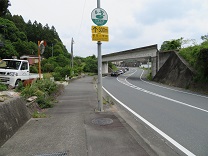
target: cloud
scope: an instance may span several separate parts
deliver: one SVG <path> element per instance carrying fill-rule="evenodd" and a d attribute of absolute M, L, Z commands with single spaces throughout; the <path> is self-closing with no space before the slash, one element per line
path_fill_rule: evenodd
<path fill-rule="evenodd" d="M 108 21 L 106 25 L 109 27 L 109 42 L 103 42 L 102 47 L 102 54 L 111 53 L 156 44 L 158 44 L 159 48 L 163 41 L 175 39 L 182 37 L 190 39 L 196 39 L 200 40 L 200 36 L 207 34 L 207 30 L 208 0 L 188 0 L 153 0 L 149 1 L 143 0 L 133 0 L 129 1 L 125 0 L 109 0 L 107 1 L 101 1 L 101 6 L 108 14 Z M 75 41 L 74 48 L 75 55 L 85 57 L 93 54 L 97 55 L 97 43 L 92 41 L 91 36 L 91 26 L 95 24 L 91 21 L 91 13 L 93 9 L 97 7 L 97 1 L 93 0 L 64 0 L 60 1 L 54 0 L 32 0 L 28 1 L 22 0 L 11 0 L 12 6 L 9 8 L 12 13 L 22 15 L 26 22 L 30 19 L 32 21 L 36 20 L 44 25 L 47 23 L 50 26 L 55 26 L 57 32 L 70 53 L 71 43 L 71 38 L 73 37 Z"/>

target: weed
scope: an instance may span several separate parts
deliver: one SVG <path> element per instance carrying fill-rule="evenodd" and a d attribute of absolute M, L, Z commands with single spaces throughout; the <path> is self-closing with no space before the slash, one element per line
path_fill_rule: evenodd
<path fill-rule="evenodd" d="M 53 105 L 50 99 L 50 98 L 42 96 L 40 97 L 38 97 L 36 101 L 37 101 L 37 102 L 41 109 L 42 108 L 49 108 L 53 107 Z"/>
<path fill-rule="evenodd" d="M 18 84 L 18 85 L 15 89 L 15 91 L 19 92 L 23 90 L 24 89 L 23 82 L 21 80 Z"/>
<path fill-rule="evenodd" d="M 0 83 L 0 91 L 3 91 L 8 90 L 7 85 Z"/>
<path fill-rule="evenodd" d="M 24 90 L 23 88 L 21 94 L 21 95 L 26 98 L 28 98 L 32 96 L 36 96 L 38 97 L 36 101 L 40 107 L 41 108 L 49 108 L 53 107 L 52 101 L 53 99 L 53 97 L 50 97 L 50 95 L 58 90 L 58 85 L 48 79 L 43 79 L 39 80 L 34 83 L 32 83 L 32 85 L 25 86 Z"/>
<path fill-rule="evenodd" d="M 152 73 L 150 72 L 147 76 L 146 78 L 151 81 L 152 79 Z"/>
<path fill-rule="evenodd" d="M 104 97 L 103 99 L 103 103 L 105 106 L 108 102 Z"/>
<path fill-rule="evenodd" d="M 46 118 L 46 114 L 38 112 L 39 111 L 35 111 L 32 116 L 34 118 Z"/>

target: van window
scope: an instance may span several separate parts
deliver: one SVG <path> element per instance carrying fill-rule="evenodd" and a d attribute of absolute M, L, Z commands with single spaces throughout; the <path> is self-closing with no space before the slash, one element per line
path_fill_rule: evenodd
<path fill-rule="evenodd" d="M 21 63 L 20 61 L 12 60 L 5 60 L 1 61 L 0 65 L 1 63 L 0 68 L 10 69 L 14 69 L 18 70 Z"/>
<path fill-rule="evenodd" d="M 27 62 L 23 62 L 21 68 L 21 70 L 28 70 L 28 63 Z"/>

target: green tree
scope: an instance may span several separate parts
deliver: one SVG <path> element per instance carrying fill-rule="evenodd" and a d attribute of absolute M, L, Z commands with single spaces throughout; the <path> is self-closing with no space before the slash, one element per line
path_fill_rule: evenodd
<path fill-rule="evenodd" d="M 198 56 L 196 62 L 197 68 L 200 73 L 202 79 L 206 81 L 208 81 L 208 48 L 203 48 L 203 50 L 202 48 L 198 54 Z"/>
<path fill-rule="evenodd" d="M 11 21 L 13 21 L 16 26 L 19 30 L 20 31 L 26 33 L 26 24 L 22 16 L 20 15 L 21 16 L 17 15 L 13 15 L 11 19 Z"/>
<path fill-rule="evenodd" d="M 61 55 L 56 56 L 56 61 L 60 67 L 65 67 L 66 65 L 70 65 L 70 61 L 69 58 L 65 57 L 63 54 L 59 54 Z"/>
<path fill-rule="evenodd" d="M 52 72 L 56 69 L 55 68 L 59 66 L 59 65 L 56 61 L 56 57 L 51 57 L 47 59 L 43 59 L 41 62 L 41 66 L 43 67 L 43 71 L 46 72 Z M 49 65 L 54 68 L 51 69 L 48 69 Z"/>
<path fill-rule="evenodd" d="M 97 63 L 97 57 L 96 59 L 95 55 L 91 56 L 85 58 L 85 62 L 84 71 L 87 72 L 97 73 L 98 68 Z"/>
<path fill-rule="evenodd" d="M 4 16 L 4 14 L 5 16 L 8 10 L 8 7 L 12 5 L 11 4 L 9 0 L 0 0 L 0 17 Z"/>
<path fill-rule="evenodd" d="M 7 58 L 12 58 L 12 56 L 19 56 L 17 52 L 12 44 L 9 40 L 6 40 L 5 43 L 4 47 L 1 47 L 0 50 L 0 56 L 2 59 Z"/>
<path fill-rule="evenodd" d="M 19 30 L 13 22 L 7 19 L 0 18 L 0 25 L 4 25 L 4 28 L 2 29 L 0 29 L 0 33 L 3 34 L 4 34 L 4 38 L 11 41 L 11 42 L 15 42 L 19 39 L 17 38 L 22 38 L 22 39 L 26 38 L 24 34 L 19 31 Z"/>
<path fill-rule="evenodd" d="M 208 45 L 208 34 L 206 35 L 201 36 L 202 41 L 203 39 L 202 45 L 206 45 L 204 46 Z"/>
<path fill-rule="evenodd" d="M 208 34 L 206 35 L 201 36 L 201 39 L 204 41 L 208 41 Z"/>
<path fill-rule="evenodd" d="M 174 40 L 174 39 L 170 41 L 164 41 L 162 45 L 161 46 L 160 51 L 176 50 L 177 50 L 181 49 L 182 43 L 183 38 L 178 39 Z"/>
<path fill-rule="evenodd" d="M 37 45 L 36 45 L 32 42 L 23 41 L 19 39 L 18 40 L 17 42 L 13 42 L 13 44 L 16 50 L 19 54 L 19 56 L 26 55 L 30 55 L 34 53 L 35 51 L 37 55 Z"/>

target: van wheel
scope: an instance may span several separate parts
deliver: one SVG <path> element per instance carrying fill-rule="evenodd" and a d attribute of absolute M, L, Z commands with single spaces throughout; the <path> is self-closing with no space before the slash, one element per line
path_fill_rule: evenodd
<path fill-rule="evenodd" d="M 21 81 L 20 79 L 16 80 L 15 87 L 15 88 L 18 87 L 18 86 Z"/>

